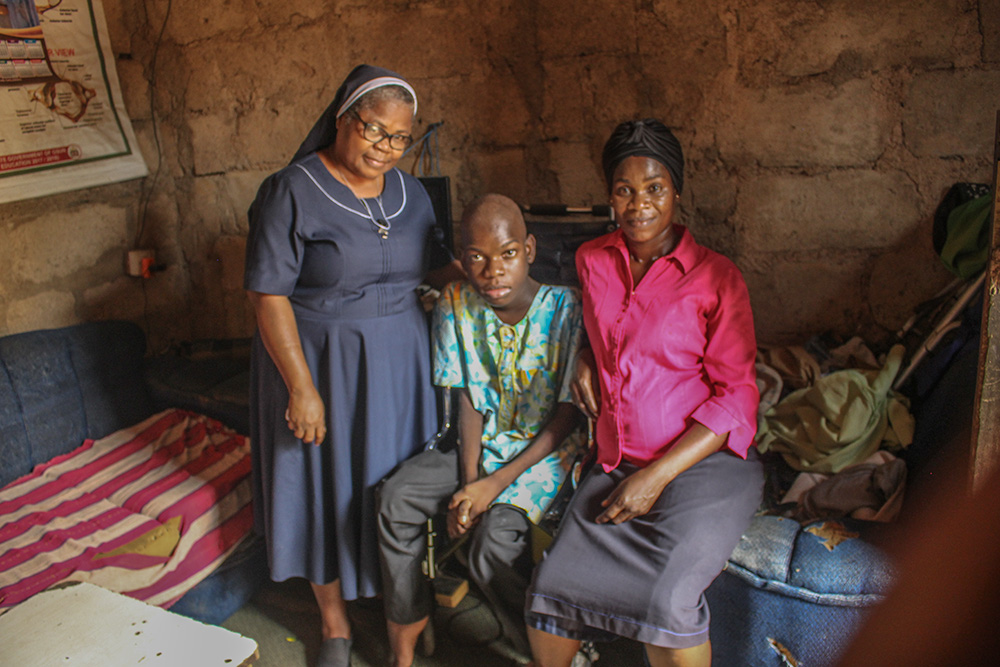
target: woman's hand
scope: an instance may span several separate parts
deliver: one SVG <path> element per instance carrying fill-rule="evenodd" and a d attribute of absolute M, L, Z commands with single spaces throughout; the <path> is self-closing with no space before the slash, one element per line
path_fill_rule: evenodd
<path fill-rule="evenodd" d="M 308 387 L 291 391 L 288 406 L 285 412 L 285 417 L 288 428 L 294 433 L 295 437 L 306 443 L 312 443 L 318 446 L 324 440 L 326 432 L 325 411 L 325 406 L 317 390 L 310 383 Z"/>
<path fill-rule="evenodd" d="M 580 350 L 577 356 L 576 370 L 571 385 L 574 403 L 590 420 L 596 420 L 600 409 L 600 394 L 599 383 L 596 371 L 596 364 L 592 350 L 588 347 Z"/>
<path fill-rule="evenodd" d="M 505 487 L 501 486 L 493 477 L 487 476 L 465 486 L 453 495 L 450 502 L 447 522 L 449 535 L 453 539 L 463 534 L 473 527 L 482 515 Z"/>
<path fill-rule="evenodd" d="M 599 524 L 611 522 L 615 524 L 619 524 L 647 513 L 659 497 L 666 485 L 662 478 L 650 466 L 639 470 L 624 479 L 601 504 L 606 509 L 594 520 Z"/>
<path fill-rule="evenodd" d="M 725 444 L 728 433 L 716 434 L 707 427 L 695 421 L 669 448 L 665 454 L 625 478 L 601 504 L 606 509 L 594 520 L 598 523 L 610 523 L 619 524 L 647 513 L 671 481 L 700 461 L 718 451 Z"/>
<path fill-rule="evenodd" d="M 284 416 L 289 429 L 304 442 L 319 445 L 326 435 L 325 406 L 315 386 L 301 346 L 296 319 L 288 297 L 248 291 L 248 296 L 254 307 L 259 331 L 265 347 L 288 388 L 289 400 Z"/>

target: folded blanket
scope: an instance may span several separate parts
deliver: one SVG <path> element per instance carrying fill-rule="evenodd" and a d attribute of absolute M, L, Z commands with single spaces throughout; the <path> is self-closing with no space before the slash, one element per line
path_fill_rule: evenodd
<path fill-rule="evenodd" d="M 49 461 L 0 490 L 0 608 L 9 607 L 54 584 L 64 581 L 86 581 L 166 608 L 213 571 L 249 533 L 252 526 L 249 439 L 204 416 L 181 410 L 167 410 L 141 423 L 97 441 L 88 440 L 72 452 Z"/>

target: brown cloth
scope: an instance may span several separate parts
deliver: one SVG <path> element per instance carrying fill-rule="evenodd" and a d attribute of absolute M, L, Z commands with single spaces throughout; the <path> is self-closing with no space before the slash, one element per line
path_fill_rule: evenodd
<path fill-rule="evenodd" d="M 879 452 L 887 459 L 884 463 L 866 462 L 850 466 L 836 474 L 827 477 L 804 491 L 798 498 L 798 506 L 784 514 L 803 523 L 818 519 L 848 517 L 873 521 L 889 522 L 896 519 L 902 506 L 907 471 L 905 463 L 885 452 Z"/>
<path fill-rule="evenodd" d="M 810 353 L 800 346 L 773 346 L 759 345 L 756 359 L 757 363 L 766 365 L 777 371 L 785 385 L 797 389 L 812 386 L 821 373 L 820 365 Z"/>

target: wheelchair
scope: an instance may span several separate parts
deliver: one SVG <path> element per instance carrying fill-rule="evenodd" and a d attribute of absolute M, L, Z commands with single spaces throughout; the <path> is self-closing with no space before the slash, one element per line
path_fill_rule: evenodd
<path fill-rule="evenodd" d="M 572 208 L 561 205 L 535 205 L 522 208 L 528 230 L 536 239 L 536 258 L 530 269 L 531 275 L 540 283 L 579 287 L 575 266 L 575 251 L 584 242 L 615 229 L 609 206 Z M 469 589 L 468 578 L 450 573 L 467 567 L 464 550 L 468 534 L 451 541 L 443 527 L 444 516 L 440 514 L 427 520 L 425 557 L 422 566 L 424 574 L 431 582 L 438 607 L 455 608 L 463 600 Z M 555 535 L 559 521 L 588 462 L 587 457 L 582 455 L 574 464 L 570 477 L 559 492 L 541 521 L 532 525 L 531 546 L 533 560 L 537 563 Z M 440 389 L 438 394 L 441 425 L 439 430 L 425 445 L 425 450 L 457 448 L 456 418 L 457 402 L 453 389 Z M 423 656 L 433 655 L 436 647 L 435 619 L 434 614 L 422 633 L 419 648 Z M 587 455 L 592 451 L 589 424 Z M 589 646 L 590 660 L 596 659 L 596 652 Z M 584 657 L 579 664 L 590 664 Z"/>

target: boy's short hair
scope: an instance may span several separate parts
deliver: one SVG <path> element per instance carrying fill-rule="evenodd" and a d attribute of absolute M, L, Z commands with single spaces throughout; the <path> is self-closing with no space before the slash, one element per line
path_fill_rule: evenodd
<path fill-rule="evenodd" d="M 464 246 L 465 242 L 464 230 L 480 212 L 484 210 L 495 209 L 507 213 L 513 221 L 520 223 L 526 229 L 524 218 L 520 206 L 507 196 L 495 193 L 490 193 L 481 196 L 474 200 L 464 209 L 460 224 L 460 241 Z"/>

